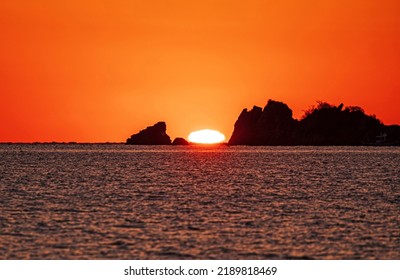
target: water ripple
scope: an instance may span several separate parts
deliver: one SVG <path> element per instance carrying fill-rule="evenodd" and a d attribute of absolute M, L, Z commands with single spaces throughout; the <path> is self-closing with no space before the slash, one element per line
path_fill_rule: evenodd
<path fill-rule="evenodd" d="M 160 147 L 113 145 L 14 145 L 0 144 L 0 255 L 2 259 L 400 259 L 400 149 L 395 147 L 252 147 Z"/>

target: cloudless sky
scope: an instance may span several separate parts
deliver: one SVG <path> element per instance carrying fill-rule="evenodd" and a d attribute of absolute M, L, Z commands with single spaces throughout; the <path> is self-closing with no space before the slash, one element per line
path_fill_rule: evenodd
<path fill-rule="evenodd" d="M 0 141 L 81 141 L 85 142 L 124 141 L 132 134 L 159 121 L 167 121 L 167 133 L 172 137 L 187 137 L 191 131 L 206 128 L 217 129 L 229 138 L 235 122 L 243 107 L 264 106 L 268 99 L 283 101 L 292 109 L 296 118 L 301 117 L 304 110 L 319 100 L 334 104 L 357 105 L 363 107 L 368 114 L 375 114 L 386 124 L 400 123 L 400 0 L 311 1 L 225 0 L 148 0 L 144 1 L 124 0 L 70 0 L 66 1 L 40 0 L 1 0 L 0 8 Z"/>

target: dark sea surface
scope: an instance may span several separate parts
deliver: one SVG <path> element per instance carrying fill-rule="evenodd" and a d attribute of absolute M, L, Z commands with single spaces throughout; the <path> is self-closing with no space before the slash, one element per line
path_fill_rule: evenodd
<path fill-rule="evenodd" d="M 400 259 L 400 147 L 226 147 L 127 146 L 120 144 L 83 145 L 51 144 L 0 144 L 0 259 Z"/>

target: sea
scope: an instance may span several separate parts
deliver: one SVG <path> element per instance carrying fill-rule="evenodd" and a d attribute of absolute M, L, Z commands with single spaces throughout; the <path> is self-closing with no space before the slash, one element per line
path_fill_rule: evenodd
<path fill-rule="evenodd" d="M 132 146 L 121 144 L 0 144 L 0 259 L 128 259 L 287 259 L 400 259 L 400 147 L 283 147 L 209 146 Z"/>

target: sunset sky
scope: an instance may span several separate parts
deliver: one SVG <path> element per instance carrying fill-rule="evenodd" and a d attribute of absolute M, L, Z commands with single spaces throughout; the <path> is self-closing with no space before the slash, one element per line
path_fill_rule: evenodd
<path fill-rule="evenodd" d="M 235 122 L 243 107 L 264 106 L 268 99 L 283 101 L 292 109 L 296 118 L 302 117 L 303 111 L 320 100 L 335 104 L 356 105 L 363 107 L 368 114 L 375 114 L 386 124 L 400 124 L 400 0 L 267 1 L 199 0 L 150 1 L 118 0 L 71 0 L 65 1 L 43 0 L 0 0 L 0 142 L 65 141 L 94 142 L 122 142 L 132 134 L 159 121 L 167 122 L 167 133 L 172 137 L 187 137 L 191 131 L 207 128 L 219 130 L 229 138 Z"/>

